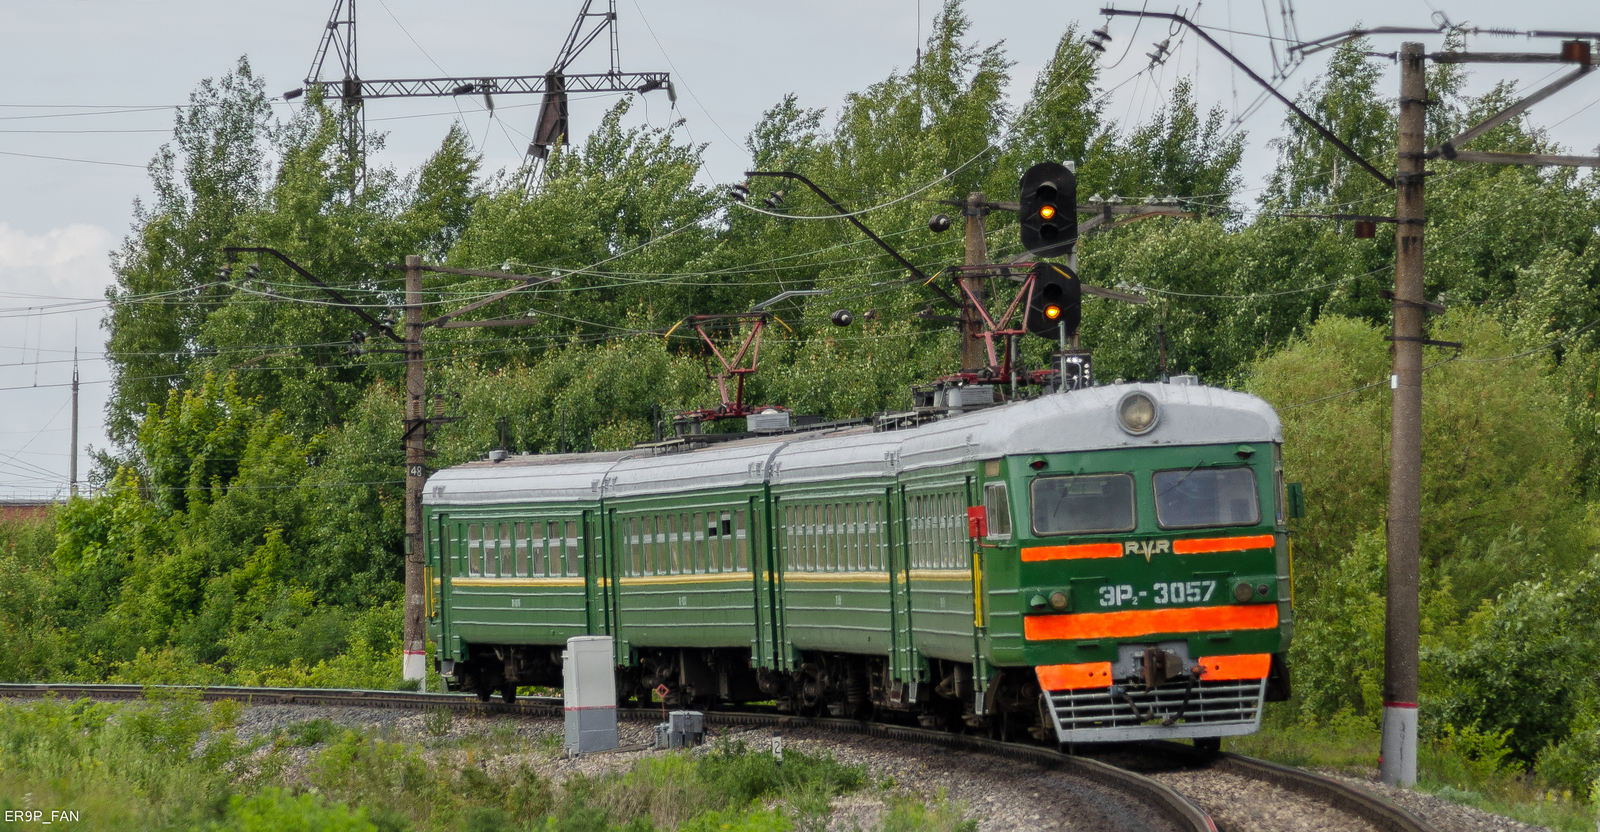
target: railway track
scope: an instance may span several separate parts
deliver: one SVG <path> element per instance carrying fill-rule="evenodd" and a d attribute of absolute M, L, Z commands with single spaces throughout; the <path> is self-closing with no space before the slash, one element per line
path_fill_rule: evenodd
<path fill-rule="evenodd" d="M 980 737 L 878 723 L 742 711 L 707 711 L 704 718 L 709 725 L 783 730 L 808 729 L 878 738 L 986 754 L 1030 763 L 1132 798 L 1173 829 L 1211 832 L 1230 832 L 1230 826 L 1220 826 L 1202 806 L 1211 801 L 1192 799 L 1165 779 L 1202 772 L 1266 785 L 1325 806 L 1375 832 L 1435 832 L 1434 828 L 1407 810 L 1375 796 L 1320 775 L 1230 753 L 1206 754 L 1186 745 L 1166 742 L 1131 744 L 1075 755 L 1040 746 L 1004 742 Z M 195 687 L 203 701 L 232 699 L 251 705 L 335 706 L 418 710 L 440 708 L 472 715 L 502 714 L 538 718 L 562 717 L 562 704 L 559 698 L 530 697 L 513 704 L 482 702 L 470 695 L 358 690 L 237 687 Z M 0 684 L 0 698 L 35 698 L 53 695 L 66 698 L 137 699 L 145 697 L 145 686 L 97 684 Z M 618 709 L 620 720 L 660 720 L 661 711 L 653 709 Z M 1128 807 L 1111 807 L 1110 815 L 1124 814 L 1125 828 L 1151 828 Z"/>

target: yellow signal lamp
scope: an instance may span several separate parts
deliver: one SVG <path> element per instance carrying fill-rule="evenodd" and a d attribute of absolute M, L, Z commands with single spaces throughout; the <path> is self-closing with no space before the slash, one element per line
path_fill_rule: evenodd
<path fill-rule="evenodd" d="M 1039 207 L 1039 216 L 1044 220 L 1050 220 L 1054 218 L 1057 212 L 1055 206 L 1048 204 L 1046 204 Z"/>
<path fill-rule="evenodd" d="M 1044 315 L 1048 320 L 1055 321 L 1061 317 L 1062 313 L 1062 309 L 1059 305 L 1053 304 L 1049 304 L 1044 309 Z"/>

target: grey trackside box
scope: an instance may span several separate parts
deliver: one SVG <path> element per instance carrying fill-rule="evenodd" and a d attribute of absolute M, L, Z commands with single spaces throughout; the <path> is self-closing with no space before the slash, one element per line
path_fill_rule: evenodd
<path fill-rule="evenodd" d="M 609 636 L 580 636 L 569 639 L 563 655 L 563 691 L 565 722 L 565 750 L 569 755 L 615 749 L 618 745 L 613 639 Z"/>
<path fill-rule="evenodd" d="M 673 749 L 690 747 L 700 745 L 704 740 L 704 719 L 702 711 L 674 711 L 669 714 L 668 722 L 656 725 L 654 746 L 658 749 Z"/>

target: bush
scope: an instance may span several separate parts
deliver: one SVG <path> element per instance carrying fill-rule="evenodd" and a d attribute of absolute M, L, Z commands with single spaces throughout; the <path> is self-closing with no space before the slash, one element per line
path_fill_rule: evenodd
<path fill-rule="evenodd" d="M 368 821 L 366 810 L 352 810 L 341 804 L 325 804 L 314 795 L 306 794 L 295 796 L 280 788 L 270 788 L 248 799 L 237 796 L 231 798 L 228 816 L 221 829 L 225 832 L 377 832 L 377 827 Z"/>
<path fill-rule="evenodd" d="M 866 785 L 865 767 L 841 765 L 830 756 L 820 757 L 794 752 L 785 752 L 784 763 L 780 768 L 770 754 L 753 752 L 742 742 L 723 742 L 699 762 L 701 776 L 711 790 L 727 795 L 735 803 L 747 803 L 779 793 L 818 787 L 829 796 L 855 791 Z"/>
<path fill-rule="evenodd" d="M 1565 738 L 1548 746 L 1538 756 L 1536 771 L 1559 788 L 1570 791 L 1582 799 L 1600 801 L 1600 708 L 1591 700 L 1574 721 L 1571 731 Z"/>
<path fill-rule="evenodd" d="M 978 821 L 974 819 L 962 819 L 965 809 L 964 804 L 949 802 L 942 789 L 931 807 L 920 801 L 902 797 L 889 799 L 889 810 L 882 824 L 882 832 L 977 832 Z"/>
<path fill-rule="evenodd" d="M 1600 661 L 1593 648 L 1600 640 L 1600 569 L 1599 565 L 1564 577 L 1521 583 L 1496 602 L 1487 602 L 1457 631 L 1448 636 L 1446 645 L 1427 651 L 1429 687 L 1437 691 L 1423 712 L 1442 722 L 1457 725 L 1477 725 L 1492 735 L 1510 730 L 1508 743 L 1518 760 L 1532 764 L 1546 747 L 1564 740 L 1585 703 L 1599 697 Z"/>

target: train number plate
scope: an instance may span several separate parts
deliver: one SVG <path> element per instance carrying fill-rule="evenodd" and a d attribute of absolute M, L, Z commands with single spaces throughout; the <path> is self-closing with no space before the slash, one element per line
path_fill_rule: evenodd
<path fill-rule="evenodd" d="M 1099 606 L 1103 608 L 1117 608 L 1127 606 L 1159 606 L 1210 602 L 1215 595 L 1218 581 L 1213 580 L 1193 580 L 1189 581 L 1158 582 L 1147 588 L 1138 588 L 1131 584 L 1104 585 L 1099 588 Z"/>

